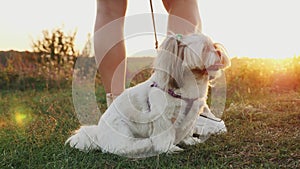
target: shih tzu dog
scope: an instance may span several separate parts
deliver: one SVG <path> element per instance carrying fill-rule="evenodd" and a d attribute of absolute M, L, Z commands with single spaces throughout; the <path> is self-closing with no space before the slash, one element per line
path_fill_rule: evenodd
<path fill-rule="evenodd" d="M 154 72 L 148 80 L 124 91 L 121 95 L 117 97 L 100 118 L 98 125 L 90 126 L 83 126 L 72 136 L 65 143 L 82 151 L 96 150 L 95 149 L 120 155 L 129 157 L 138 158 L 156 155 L 160 153 L 176 152 L 182 150 L 176 145 L 181 142 L 191 145 L 201 142 L 198 138 L 193 137 L 193 133 L 197 132 L 196 127 L 197 120 L 203 109 L 207 109 L 206 100 L 210 80 L 217 78 L 220 71 L 230 66 L 230 61 L 224 49 L 221 45 L 215 43 L 207 36 L 203 34 L 177 35 L 173 34 L 166 37 L 158 51 L 158 55 L 154 64 Z"/>

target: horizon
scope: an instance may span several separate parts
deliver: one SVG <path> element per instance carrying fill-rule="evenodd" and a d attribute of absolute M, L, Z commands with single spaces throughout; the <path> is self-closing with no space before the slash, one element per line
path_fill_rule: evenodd
<path fill-rule="evenodd" d="M 203 32 L 211 36 L 214 40 L 223 44 L 229 52 L 230 57 L 269 58 L 290 58 L 300 56 L 300 50 L 296 43 L 300 37 L 300 25 L 295 24 L 293 17 L 297 16 L 297 10 L 296 0 L 285 2 L 275 2 L 268 0 L 262 2 L 257 0 L 245 2 L 241 2 L 234 0 L 229 0 L 225 2 L 221 2 L 214 0 L 208 1 L 198 1 L 203 27 Z M 0 47 L 0 51 L 7 51 L 11 50 L 18 51 L 31 51 L 31 42 L 40 38 L 43 30 L 51 30 L 61 26 L 66 33 L 77 29 L 76 44 L 76 49 L 82 50 L 87 39 L 88 32 L 92 34 L 94 25 L 96 5 L 95 0 L 89 1 L 79 0 L 75 2 L 70 0 L 58 1 L 60 0 L 46 1 L 31 0 L 18 2 L 11 0 L 1 6 L 5 10 L 0 11 L 0 20 L 2 20 L 2 25 Z M 148 55 L 155 56 L 154 41 L 153 35 L 139 36 L 126 39 L 127 56 L 141 56 Z M 127 17 L 145 14 L 146 17 L 151 17 L 150 12 L 149 2 L 145 0 L 128 0 Z M 163 15 L 167 14 L 164 9 L 161 1 L 153 1 L 154 12 Z M 134 25 L 125 22 L 125 31 L 132 29 Z M 159 26 L 166 30 L 166 23 L 159 22 Z M 151 29 L 152 24 L 149 18 L 147 26 Z M 55 9 L 55 14 L 50 12 Z M 163 37 L 159 37 L 160 43 Z M 59 6 L 55 5 L 58 3 L 62 4 Z"/>
<path fill-rule="evenodd" d="M 256 61 L 256 59 L 260 60 L 258 59 L 265 60 L 275 60 L 277 63 L 277 61 L 288 60 L 296 58 L 300 58 L 300 54 L 299 56 L 286 57 L 280 58 L 263 57 L 256 57 L 240 56 L 231 56 L 230 58 L 231 60 L 236 59 L 255 59 Z M 138 59 L 148 58 L 155 59 L 156 57 L 157 56 L 143 55 L 130 55 L 132 56 L 128 56 L 125 58 L 133 59 L 137 58 Z M 2 52 L 11 52 L 28 53 L 26 52 L 30 53 L 34 53 L 33 51 L 23 50 L 24 51 L 20 50 L 15 50 L 12 49 L 8 50 L 0 50 L 0 54 Z M 76 57 L 81 57 L 80 55 Z M 91 56 L 91 58 L 93 57 L 95 56 Z"/>

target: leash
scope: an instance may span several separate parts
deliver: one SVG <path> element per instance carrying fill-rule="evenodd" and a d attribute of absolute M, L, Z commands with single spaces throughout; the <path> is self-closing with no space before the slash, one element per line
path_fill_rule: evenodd
<path fill-rule="evenodd" d="M 152 17 L 152 21 L 154 30 L 155 42 L 155 49 L 158 49 L 158 42 L 157 38 L 156 29 L 154 15 L 153 9 L 152 0 L 150 0 L 151 13 Z"/>

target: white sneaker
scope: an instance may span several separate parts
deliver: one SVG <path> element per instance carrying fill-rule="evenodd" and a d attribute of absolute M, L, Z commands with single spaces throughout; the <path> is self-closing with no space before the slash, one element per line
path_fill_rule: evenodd
<path fill-rule="evenodd" d="M 201 114 L 198 118 L 195 126 L 194 133 L 199 135 L 201 136 L 205 136 L 213 134 L 217 134 L 226 133 L 227 131 L 227 129 L 223 120 L 220 119 L 215 117 L 216 118 L 211 118 L 207 116 Z"/>
<path fill-rule="evenodd" d="M 227 132 L 227 129 L 225 125 L 224 121 L 219 118 L 215 117 L 215 116 L 210 110 L 207 104 L 205 106 L 202 113 L 199 115 L 195 126 L 195 130 L 194 133 L 199 135 L 202 136 L 206 136 L 212 134 L 218 134 Z"/>

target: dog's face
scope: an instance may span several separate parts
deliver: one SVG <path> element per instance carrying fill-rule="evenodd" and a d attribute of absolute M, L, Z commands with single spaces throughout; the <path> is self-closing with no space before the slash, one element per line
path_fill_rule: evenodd
<path fill-rule="evenodd" d="M 160 47 L 157 59 L 156 58 L 155 69 L 165 71 L 166 76 L 165 78 L 171 88 L 179 88 L 183 86 L 185 73 L 188 71 L 192 72 L 196 78 L 200 78 L 206 76 L 211 78 L 209 79 L 217 78 L 220 70 L 225 69 L 230 66 L 230 60 L 224 48 L 221 44 L 214 43 L 209 37 L 203 34 L 192 34 L 184 36 L 171 35 L 167 37 Z"/>
<path fill-rule="evenodd" d="M 202 34 L 193 34 L 195 35 L 185 36 L 185 37 L 182 41 L 182 43 L 186 44 L 185 52 L 185 56 L 183 61 L 186 65 L 192 72 L 197 74 L 197 76 L 205 75 L 209 75 L 210 79 L 218 77 L 219 71 L 225 69 L 230 66 L 230 59 L 229 59 L 225 49 L 224 48 L 221 44 L 215 43 L 208 37 Z"/>

